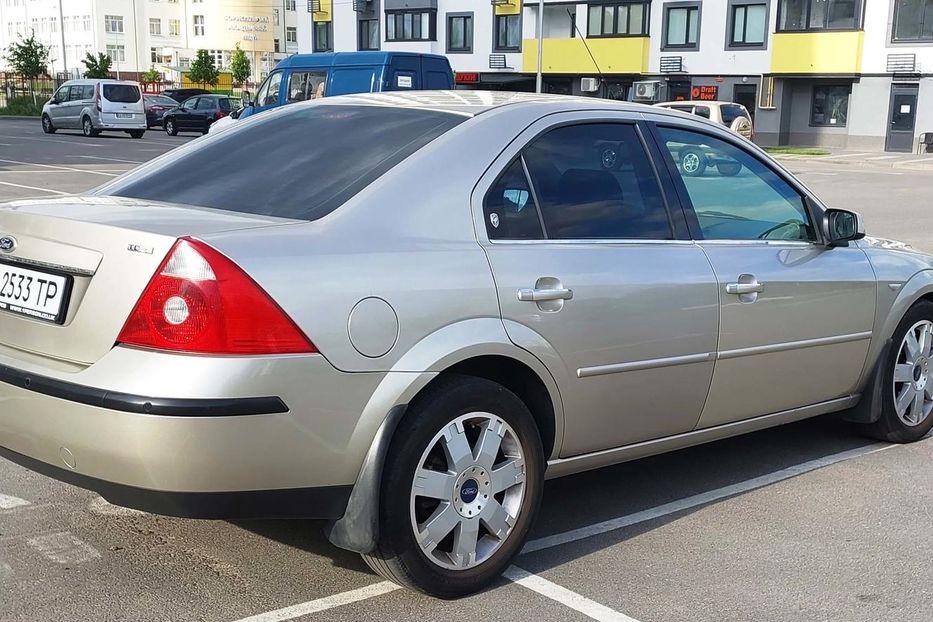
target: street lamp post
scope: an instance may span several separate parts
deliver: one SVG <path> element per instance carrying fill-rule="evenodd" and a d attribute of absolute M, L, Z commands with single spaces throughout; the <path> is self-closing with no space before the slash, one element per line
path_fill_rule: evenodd
<path fill-rule="evenodd" d="M 65 39 L 64 22 L 63 9 L 62 5 L 65 0 L 59 0 L 58 4 L 59 14 L 59 23 L 61 39 L 63 68 L 67 78 L 68 71 L 67 60 L 67 55 L 65 45 Z"/>
<path fill-rule="evenodd" d="M 536 34 L 537 40 L 537 61 L 536 92 L 542 94 L 543 80 L 542 70 L 543 66 L 543 32 L 544 10 L 544 0 L 538 0 L 538 17 L 536 26 L 537 30 Z"/>

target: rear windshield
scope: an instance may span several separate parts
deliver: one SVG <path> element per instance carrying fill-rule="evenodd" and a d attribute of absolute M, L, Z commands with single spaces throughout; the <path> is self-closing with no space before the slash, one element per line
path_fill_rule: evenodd
<path fill-rule="evenodd" d="M 465 117 L 443 112 L 372 106 L 341 106 L 297 104 L 259 115 L 206 141 L 197 141 L 100 189 L 99 194 L 178 203 L 260 215 L 267 215 L 293 219 L 314 220 L 331 212 L 407 157 L 463 121 Z"/>
<path fill-rule="evenodd" d="M 734 104 L 725 104 L 720 107 L 723 125 L 730 126 L 736 118 L 743 117 L 748 117 L 748 114 L 743 106 Z"/>
<path fill-rule="evenodd" d="M 134 103 L 140 101 L 140 92 L 138 87 L 134 85 L 114 84 L 103 84 L 103 97 L 108 101 L 118 103 Z"/>

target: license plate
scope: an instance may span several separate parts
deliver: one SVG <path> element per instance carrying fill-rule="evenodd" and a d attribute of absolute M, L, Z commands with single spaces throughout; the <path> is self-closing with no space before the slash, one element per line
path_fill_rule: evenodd
<path fill-rule="evenodd" d="M 134 115 L 131 113 L 116 113 L 116 118 L 127 119 L 132 119 Z"/>
<path fill-rule="evenodd" d="M 0 310 L 37 319 L 61 324 L 64 320 L 67 299 L 72 285 L 72 277 L 52 274 L 15 265 L 0 263 Z"/>

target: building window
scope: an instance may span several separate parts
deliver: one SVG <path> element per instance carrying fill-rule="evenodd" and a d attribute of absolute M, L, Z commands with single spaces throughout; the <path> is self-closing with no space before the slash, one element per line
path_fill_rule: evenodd
<path fill-rule="evenodd" d="M 647 3 L 626 3 L 620 4 L 590 5 L 589 9 L 587 32 L 587 37 L 614 36 L 645 36 L 648 31 L 648 16 L 649 12 Z"/>
<path fill-rule="evenodd" d="M 162 33 L 162 25 L 161 19 L 157 18 L 149 18 L 149 35 L 156 35 L 160 36 Z"/>
<path fill-rule="evenodd" d="M 287 11 L 296 11 L 296 0 L 285 0 L 285 6 Z"/>
<path fill-rule="evenodd" d="M 125 54 L 125 46 L 123 45 L 108 44 L 106 47 L 106 54 L 114 63 L 125 62 L 126 59 Z"/>
<path fill-rule="evenodd" d="M 386 11 L 386 41 L 427 41 L 436 39 L 436 11 Z"/>
<path fill-rule="evenodd" d="M 359 21 L 358 28 L 359 28 L 358 37 L 358 50 L 379 50 L 379 19 L 365 19 Z"/>
<path fill-rule="evenodd" d="M 730 46 L 761 46 L 766 42 L 768 17 L 767 4 L 739 4 L 731 6 L 731 13 Z"/>
<path fill-rule="evenodd" d="M 897 42 L 906 41 L 933 41 L 933 0 L 897 0 L 895 6 L 895 12 L 893 32 L 893 41 Z"/>
<path fill-rule="evenodd" d="M 203 15 L 193 15 L 193 32 L 194 36 L 205 36 L 205 19 Z"/>
<path fill-rule="evenodd" d="M 180 56 L 178 60 L 180 68 L 186 68 L 190 67 L 190 62 L 191 62 L 189 57 Z"/>
<path fill-rule="evenodd" d="M 276 38 L 274 40 L 274 52 L 279 54 L 280 50 L 280 39 Z"/>
<path fill-rule="evenodd" d="M 313 52 L 328 52 L 333 50 L 332 45 L 332 41 L 331 30 L 332 22 L 315 22 L 313 32 Z"/>
<path fill-rule="evenodd" d="M 857 29 L 861 18 L 862 0 L 781 0 L 779 5 L 778 18 L 778 31 L 847 30 Z"/>
<path fill-rule="evenodd" d="M 176 19 L 169 19 L 169 36 L 180 36 L 180 20 Z"/>
<path fill-rule="evenodd" d="M 108 33 L 124 33 L 123 22 L 123 15 L 105 15 L 105 31 Z"/>
<path fill-rule="evenodd" d="M 58 33 L 58 17 L 49 17 L 49 31 L 52 33 Z"/>
<path fill-rule="evenodd" d="M 690 48 L 694 49 L 698 47 L 700 6 L 693 6 L 668 6 L 665 11 L 663 48 Z"/>
<path fill-rule="evenodd" d="M 495 15 L 495 28 L 496 32 L 495 45 L 495 50 L 512 51 L 518 51 L 521 47 L 521 14 L 516 14 L 512 15 Z"/>
<path fill-rule="evenodd" d="M 850 85 L 836 85 L 832 86 L 814 86 L 813 91 L 810 126 L 830 126 L 845 127 L 847 120 L 848 103 L 850 91 Z"/>
<path fill-rule="evenodd" d="M 92 31 L 92 20 L 90 15 L 84 15 L 82 20 L 83 24 L 83 31 L 88 32 Z"/>
<path fill-rule="evenodd" d="M 156 63 L 160 61 L 159 48 L 155 47 L 150 47 L 150 59 L 151 63 Z"/>
<path fill-rule="evenodd" d="M 286 27 L 285 31 L 286 37 L 286 44 L 297 44 L 297 27 Z"/>
<path fill-rule="evenodd" d="M 225 59 L 225 54 L 223 50 L 208 50 L 208 54 L 213 58 L 215 66 L 218 68 L 222 68 L 226 66 Z"/>
<path fill-rule="evenodd" d="M 447 52 L 467 53 L 472 51 L 473 43 L 473 13 L 467 14 L 448 14 L 447 21 Z"/>

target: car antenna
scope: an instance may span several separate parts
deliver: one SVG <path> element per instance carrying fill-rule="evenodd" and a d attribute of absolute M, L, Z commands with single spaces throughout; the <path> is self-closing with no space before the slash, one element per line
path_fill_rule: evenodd
<path fill-rule="evenodd" d="M 604 84 L 605 82 L 603 74 L 598 64 L 587 43 L 585 38 L 577 25 L 577 21 L 574 14 L 569 9 L 566 9 L 567 13 L 570 18 L 576 32 L 588 53 L 594 65 L 599 76 L 600 84 Z"/>

